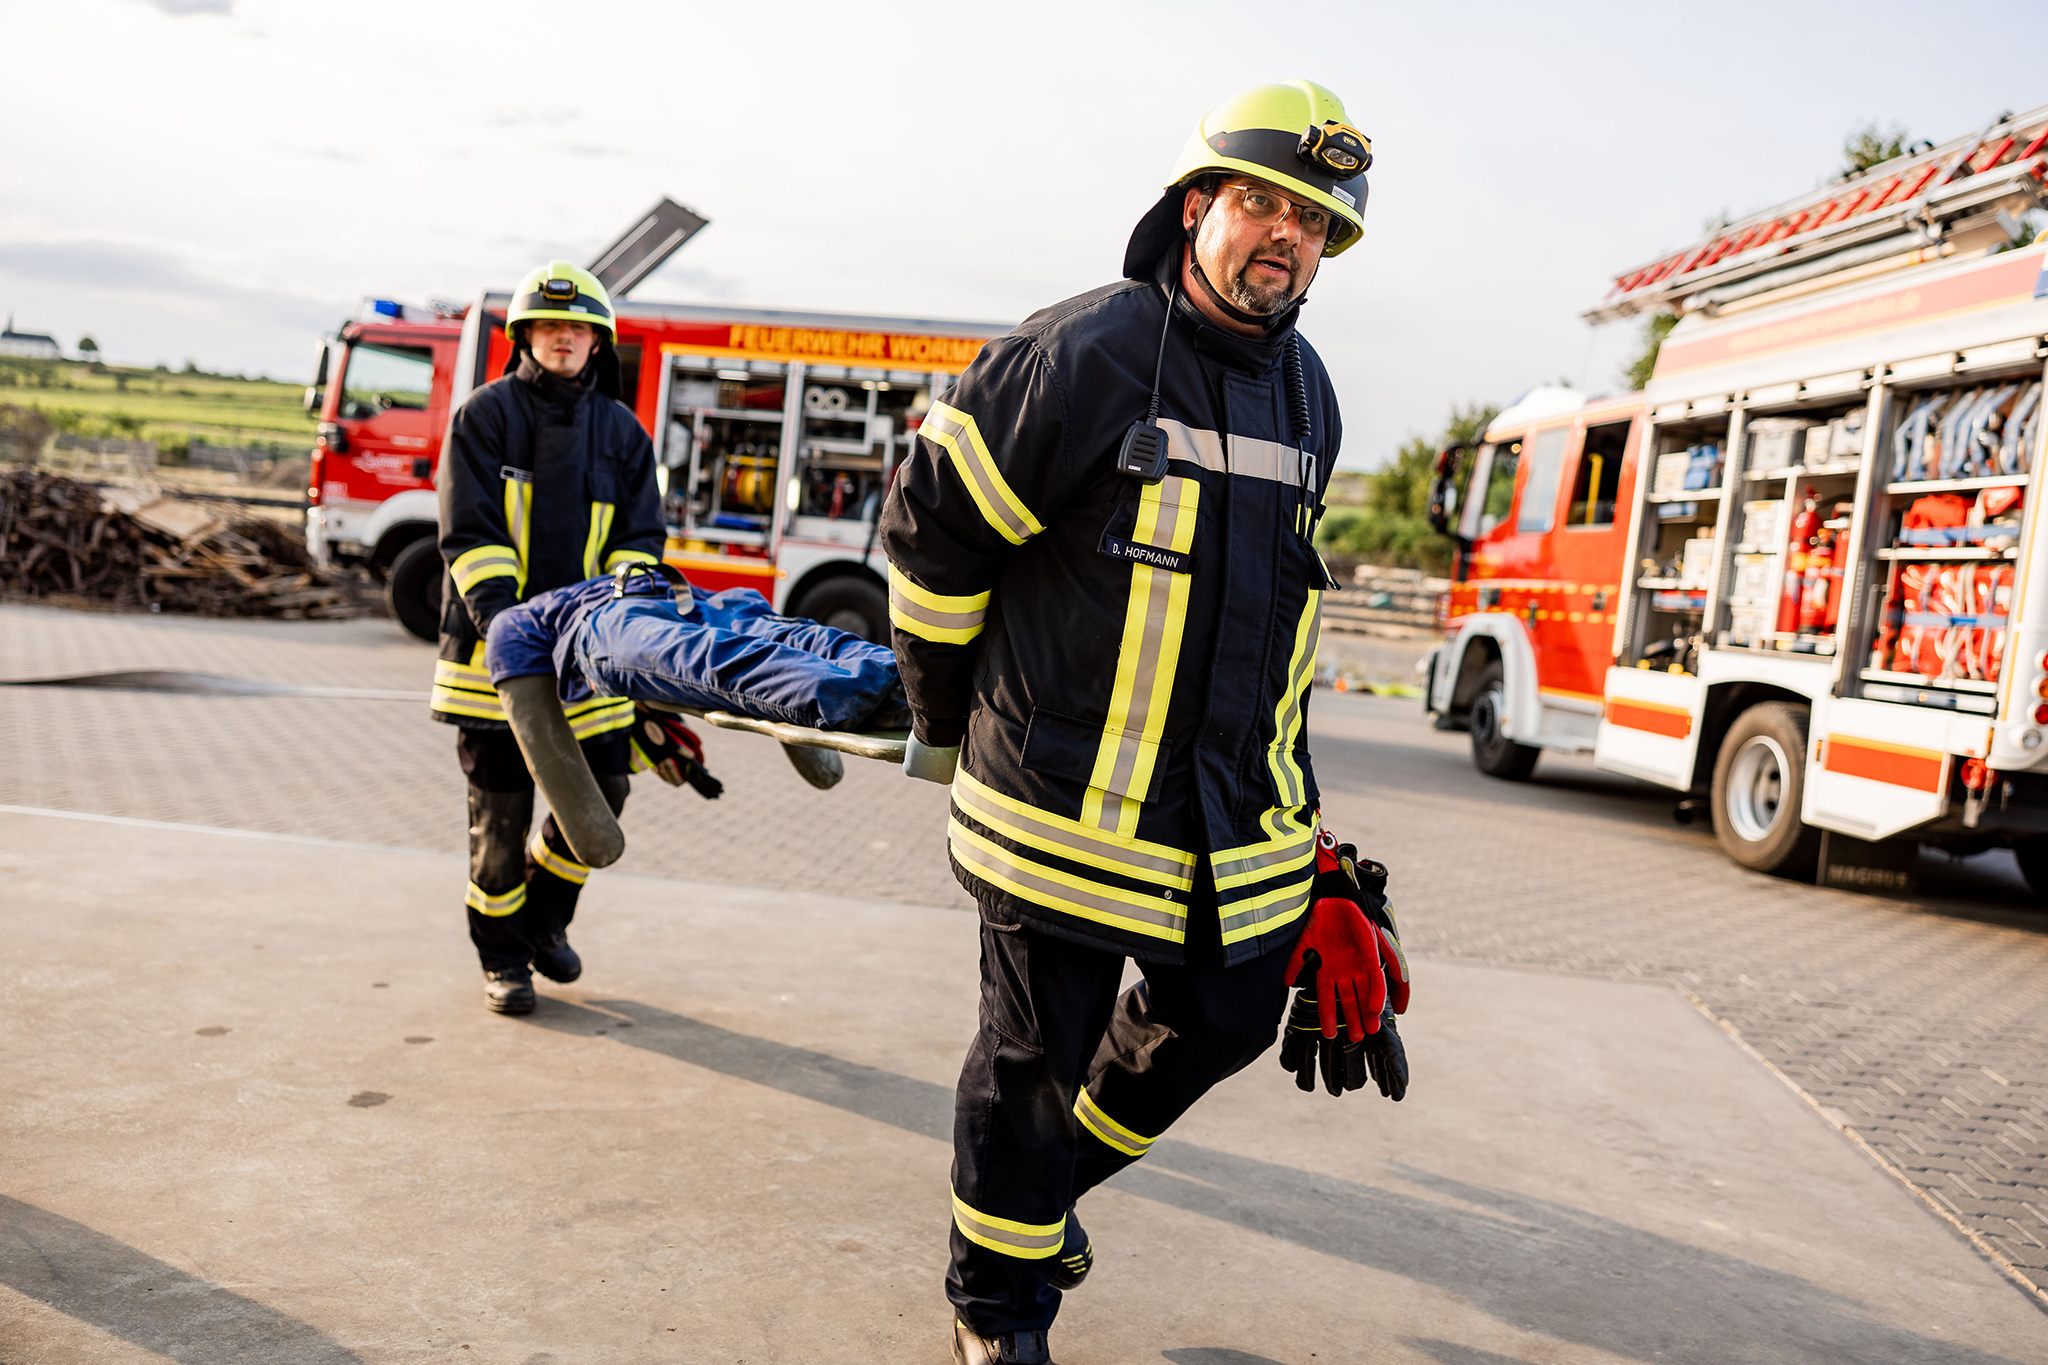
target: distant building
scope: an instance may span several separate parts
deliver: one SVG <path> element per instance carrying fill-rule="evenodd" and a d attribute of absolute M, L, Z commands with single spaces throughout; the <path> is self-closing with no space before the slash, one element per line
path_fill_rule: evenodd
<path fill-rule="evenodd" d="M 62 358 L 62 351 L 57 341 L 49 335 L 18 332 L 14 329 L 13 316 L 10 312 L 4 330 L 0 330 L 0 355 L 43 360 L 57 360 Z"/>

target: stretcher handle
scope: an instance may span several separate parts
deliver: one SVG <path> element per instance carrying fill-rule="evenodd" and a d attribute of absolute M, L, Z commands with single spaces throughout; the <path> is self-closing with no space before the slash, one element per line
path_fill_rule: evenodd
<path fill-rule="evenodd" d="M 625 846 L 624 834 L 594 778 L 556 695 L 556 681 L 551 673 L 509 679 L 497 688 L 505 713 L 528 766 L 578 861 L 594 868 L 610 866 L 622 856 Z"/>
<path fill-rule="evenodd" d="M 830 750 L 898 764 L 902 763 L 908 736 L 902 733 L 874 733 L 836 732 L 762 719 L 724 711 L 710 711 L 658 702 L 640 702 L 652 709 L 697 717 L 718 728 L 751 731 L 776 739 L 786 746 Z"/>

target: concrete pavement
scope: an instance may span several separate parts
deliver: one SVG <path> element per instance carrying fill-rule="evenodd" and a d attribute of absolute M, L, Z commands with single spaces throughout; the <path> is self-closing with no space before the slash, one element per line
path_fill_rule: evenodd
<path fill-rule="evenodd" d="M 525 1021 L 487 1016 L 454 906 L 464 872 L 457 856 L 111 821 L 0 814 L 0 918 L 11 944 L 0 979 L 0 1362 L 229 1362 L 944 1361 L 943 1266 L 951 1084 L 974 1019 L 975 919 L 957 910 L 610 873 L 594 877 L 575 934 L 591 969 Z M 1387 1362 L 2048 1361 L 2048 1318 L 1670 988 L 1424 960 L 1406 1032 L 1418 1076 L 1408 1103 L 1300 1095 L 1270 1057 L 1222 1086 L 1138 1166 L 1083 1206 L 1101 1260 L 1053 1336 L 1062 1361 L 1225 1365 Z"/>

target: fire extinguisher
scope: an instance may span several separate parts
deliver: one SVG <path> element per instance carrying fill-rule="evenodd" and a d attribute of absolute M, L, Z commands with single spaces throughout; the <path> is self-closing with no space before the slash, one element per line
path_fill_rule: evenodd
<path fill-rule="evenodd" d="M 1778 608 L 1776 631 L 1780 634 L 1793 634 L 1798 628 L 1805 591 L 1805 575 L 1809 558 L 1808 547 L 1819 525 L 1818 502 L 1814 489 L 1809 488 L 1801 511 L 1793 517 L 1786 550 L 1786 561 Z"/>
<path fill-rule="evenodd" d="M 1845 525 L 1835 531 L 1833 551 L 1827 572 L 1830 584 L 1829 593 L 1823 628 L 1832 634 L 1837 628 L 1842 601 L 1842 591 L 1845 577 L 1849 540 L 1849 528 Z M 1838 505 L 1837 511 L 1841 511 L 1848 505 Z"/>
<path fill-rule="evenodd" d="M 1804 571 L 1798 623 L 1798 629 L 1803 633 L 1817 631 L 1828 616 L 1831 582 L 1828 571 L 1834 556 L 1835 534 L 1823 526 L 1814 537 Z"/>

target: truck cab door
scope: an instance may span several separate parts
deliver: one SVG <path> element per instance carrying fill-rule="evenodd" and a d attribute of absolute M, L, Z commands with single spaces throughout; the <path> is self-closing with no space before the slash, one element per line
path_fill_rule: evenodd
<path fill-rule="evenodd" d="M 346 497 L 376 499 L 431 484 L 438 433 L 430 410 L 435 396 L 435 354 L 433 346 L 357 340 L 349 345 L 339 382 L 334 417 L 346 444 L 341 461 L 348 469 Z M 335 479 L 334 460 L 329 456 L 327 478 Z"/>

